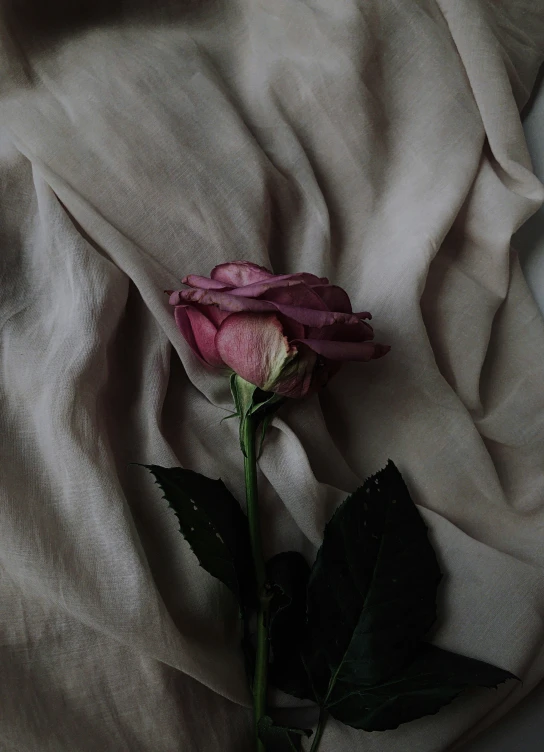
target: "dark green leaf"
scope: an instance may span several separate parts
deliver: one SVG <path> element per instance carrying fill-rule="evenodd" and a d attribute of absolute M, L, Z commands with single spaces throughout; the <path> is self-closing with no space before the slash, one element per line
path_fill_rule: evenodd
<path fill-rule="evenodd" d="M 272 593 L 270 608 L 270 622 L 269 631 L 271 654 L 270 679 L 273 684 L 284 691 L 298 697 L 307 697 L 311 691 L 307 674 L 302 659 L 306 625 L 306 592 L 310 571 L 309 565 L 300 553 L 291 551 L 278 554 L 268 561 L 266 567 L 267 581 Z"/>
<path fill-rule="evenodd" d="M 308 585 L 308 641 L 304 659 L 317 700 L 325 708 L 333 706 L 352 689 L 384 683 L 413 659 L 422 639 L 436 619 L 436 592 L 441 576 L 433 549 L 428 539 L 426 527 L 410 497 L 401 475 L 393 463 L 389 462 L 385 469 L 370 478 L 340 506 L 326 527 L 322 546 L 318 554 Z"/>
<path fill-rule="evenodd" d="M 265 745 L 267 752 L 298 752 L 302 749 L 301 744 L 303 736 L 310 737 L 312 732 L 309 730 L 291 728 L 275 725 L 271 718 L 267 716 L 260 719 L 258 729 L 259 733 L 259 737 Z"/>
<path fill-rule="evenodd" d="M 237 598 L 243 609 L 255 602 L 255 585 L 247 519 L 236 500 L 221 480 L 213 480 L 190 470 L 178 468 L 165 468 L 154 465 L 146 465 L 163 491 L 166 499 L 178 518 L 181 532 L 188 542 L 203 568 L 230 588 Z"/>
<path fill-rule="evenodd" d="M 336 690 L 337 700 L 328 707 L 330 714 L 343 723 L 367 731 L 380 731 L 397 728 L 401 724 L 427 715 L 434 714 L 443 706 L 450 702 L 464 690 L 475 687 L 495 687 L 509 679 L 516 678 L 511 673 L 483 662 L 442 650 L 434 646 L 423 644 L 413 661 L 401 672 L 382 684 L 370 688 L 355 690 L 351 683 L 337 683 Z"/>

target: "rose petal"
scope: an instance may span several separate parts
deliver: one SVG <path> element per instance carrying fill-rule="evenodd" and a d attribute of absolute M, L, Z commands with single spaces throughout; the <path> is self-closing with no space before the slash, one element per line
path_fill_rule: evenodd
<path fill-rule="evenodd" d="M 387 345 L 383 345 L 379 343 L 375 343 L 375 350 L 374 359 L 376 359 L 384 356 L 391 350 L 391 346 Z"/>
<path fill-rule="evenodd" d="M 175 308 L 174 313 L 175 321 L 184 338 L 196 355 L 202 360 L 204 359 L 199 349 L 195 339 L 190 320 L 187 313 L 188 306 L 179 305 Z"/>
<path fill-rule="evenodd" d="M 317 355 L 309 349 L 301 347 L 299 353 L 283 371 L 280 380 L 273 386 L 273 391 L 283 396 L 291 398 L 304 398 L 314 387 L 314 375 L 317 358 Z"/>
<path fill-rule="evenodd" d="M 277 310 L 283 314 L 306 326 L 313 327 L 320 327 L 340 323 L 353 324 L 358 321 L 353 315 L 337 312 L 316 310 L 307 308 L 301 308 L 294 306 L 276 304 L 271 302 L 271 305 L 275 305 Z"/>
<path fill-rule="evenodd" d="M 357 324 L 345 324 L 341 323 L 319 328 L 309 328 L 307 335 L 308 339 L 352 342 L 358 342 L 372 340 L 374 336 L 373 328 L 364 321 L 360 320 Z"/>
<path fill-rule="evenodd" d="M 183 278 L 182 283 L 191 287 L 206 289 L 229 290 L 232 286 L 227 285 L 219 281 L 198 275 L 189 275 Z"/>
<path fill-rule="evenodd" d="M 275 286 L 271 286 L 261 294 L 260 299 L 267 300 L 278 304 L 325 311 L 329 310 L 323 301 L 313 290 L 313 289 L 304 283 L 292 281 Z"/>
<path fill-rule="evenodd" d="M 193 307 L 200 311 L 203 314 L 215 325 L 216 331 L 223 321 L 230 315 L 229 312 L 225 312 L 220 310 L 217 306 L 210 306 L 197 304 L 193 304 L 192 308 Z"/>
<path fill-rule="evenodd" d="M 173 306 L 185 305 L 185 301 L 181 297 L 181 290 L 171 291 L 169 297 L 169 304 Z"/>
<path fill-rule="evenodd" d="M 228 292 L 191 288 L 191 289 L 176 291 L 170 298 L 170 304 L 177 305 L 187 303 L 200 303 L 204 305 L 216 305 L 222 310 L 234 313 L 246 311 L 257 312 L 279 312 L 306 326 L 319 327 L 340 323 L 359 324 L 359 320 L 354 314 L 316 310 L 307 308 L 278 304 L 271 301 L 259 300 L 232 295 Z"/>
<path fill-rule="evenodd" d="M 275 315 L 257 315 L 250 313 L 237 313 L 228 317 L 219 328 L 215 342 L 220 356 L 225 364 L 247 381 L 267 391 L 271 390 L 275 381 L 288 361 L 296 356 L 298 350 L 291 346 L 285 336 L 280 322 Z"/>
<path fill-rule="evenodd" d="M 321 285 L 319 286 L 315 286 L 313 289 L 321 298 L 329 310 L 348 313 L 352 313 L 352 306 L 348 294 L 341 288 L 335 285 Z"/>
<path fill-rule="evenodd" d="M 364 342 L 327 341 L 312 339 L 306 339 L 298 341 L 304 344 L 321 356 L 333 361 L 366 361 L 381 357 L 389 351 L 391 347 L 368 341 Z"/>
<path fill-rule="evenodd" d="M 211 273 L 212 280 L 231 286 L 239 288 L 269 280 L 278 281 L 293 279 L 299 279 L 311 286 L 318 285 L 320 286 L 329 284 L 328 278 L 321 278 L 309 273 L 304 272 L 291 274 L 276 275 L 264 267 L 252 263 L 247 261 L 238 261 L 234 262 L 230 262 L 216 266 Z"/>
<path fill-rule="evenodd" d="M 256 298 L 263 297 L 268 298 L 268 292 L 277 288 L 288 290 L 290 288 L 302 289 L 302 285 L 307 290 L 312 290 L 318 287 L 323 287 L 321 280 L 313 275 L 301 273 L 302 274 L 283 275 L 279 275 L 267 280 L 258 282 L 238 288 L 229 288 L 231 293 L 239 296 Z M 313 299 L 317 298 L 316 305 L 312 306 L 325 310 L 326 307 L 321 300 L 320 296 L 313 293 Z"/>
<path fill-rule="evenodd" d="M 212 280 L 221 282 L 234 287 L 240 287 L 271 278 L 275 276 L 267 269 L 263 267 L 247 261 L 236 261 L 221 264 L 217 266 L 212 270 L 211 275 Z"/>
<path fill-rule="evenodd" d="M 222 367 L 224 364 L 215 346 L 215 337 L 217 332 L 217 328 L 207 317 L 194 307 L 190 306 L 177 306 L 174 311 L 176 323 L 184 337 L 197 356 L 207 364 L 214 367 Z"/>
<path fill-rule="evenodd" d="M 296 339 L 303 339 L 309 335 L 306 327 L 290 318 L 278 312 L 277 316 L 281 323 L 283 328 L 284 333 L 288 338 L 290 342 Z"/>
<path fill-rule="evenodd" d="M 205 361 L 210 365 L 214 367 L 218 367 L 225 366 L 215 344 L 215 340 L 218 328 L 209 318 L 195 307 L 188 307 L 187 312 L 197 345 Z"/>

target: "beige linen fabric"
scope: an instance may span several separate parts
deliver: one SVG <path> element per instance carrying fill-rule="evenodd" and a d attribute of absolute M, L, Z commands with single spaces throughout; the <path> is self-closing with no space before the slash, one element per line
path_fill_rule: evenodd
<path fill-rule="evenodd" d="M 348 491 L 392 458 L 401 469 L 432 531 L 446 577 L 441 593 L 441 618 L 433 639 L 442 646 L 506 667 L 525 681 L 466 695 L 439 713 L 389 732 L 364 734 L 331 721 L 323 739 L 322 752 L 442 752 L 493 721 L 544 677 L 544 325 L 521 274 L 510 236 L 542 204 L 544 190 L 531 171 L 519 116 L 544 55 L 544 2 L 538 0 L 219 0 L 195 5 L 172 21 L 118 22 L 57 37 L 18 68 L 17 45 L 3 46 L 0 112 L 3 133 L 0 174 L 2 459 L 0 541 L 0 749 L 9 752 L 237 752 L 250 749 L 250 721 L 235 607 L 227 590 L 201 570 L 147 473 L 129 462 L 182 465 L 223 480 L 242 498 L 241 462 L 234 421 L 219 422 L 231 407 L 227 379 L 202 367 L 177 332 L 163 289 L 175 288 L 186 272 L 205 274 L 222 260 L 249 259 L 280 272 L 310 271 L 347 288 L 357 310 L 371 309 L 379 340 L 393 345 L 387 359 L 346 366 L 319 397 L 289 405 L 274 421 L 259 468 L 267 553 L 296 548 L 312 560 L 328 516 Z M 278 693 L 273 702 L 288 707 L 292 700 Z"/>

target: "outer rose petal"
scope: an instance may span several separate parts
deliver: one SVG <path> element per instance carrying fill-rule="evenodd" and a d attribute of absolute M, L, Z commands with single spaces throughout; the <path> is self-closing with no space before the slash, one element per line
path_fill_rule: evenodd
<path fill-rule="evenodd" d="M 237 313 L 228 317 L 219 329 L 216 338 L 216 346 L 223 361 L 245 380 L 267 391 L 270 383 L 278 376 L 286 363 L 296 356 L 297 350 L 291 347 L 276 316 L 272 314 L 259 315 L 248 313 Z"/>
<path fill-rule="evenodd" d="M 210 319 L 196 308 L 189 307 L 187 311 L 198 347 L 205 361 L 210 365 L 214 367 L 220 367 L 224 365 L 215 344 L 215 339 L 218 329 Z"/>
<path fill-rule="evenodd" d="M 235 261 L 218 265 L 211 272 L 211 279 L 235 287 L 240 287 L 272 278 L 275 276 L 267 269 L 247 261 Z"/>
<path fill-rule="evenodd" d="M 313 275 L 301 273 L 299 274 L 274 276 L 273 278 L 237 288 L 230 288 L 229 292 L 234 295 L 245 297 L 260 298 L 269 299 L 269 293 L 278 290 L 285 291 L 292 295 L 296 295 L 299 291 L 302 296 L 306 295 L 313 303 L 309 307 L 327 310 L 327 306 L 323 302 L 320 296 L 312 291 L 323 286 L 321 280 Z M 304 302 L 295 299 L 294 304 L 305 306 Z"/>
<path fill-rule="evenodd" d="M 348 313 L 352 313 L 352 306 L 348 294 L 341 288 L 335 285 L 326 285 L 316 286 L 313 288 L 327 306 L 329 310 Z"/>
<path fill-rule="evenodd" d="M 359 342 L 371 340 L 375 337 L 372 327 L 364 321 L 361 320 L 358 324 L 335 324 L 318 328 L 310 328 L 305 338 L 310 339 L 330 341 L 354 342 Z"/>
<path fill-rule="evenodd" d="M 215 337 L 217 333 L 217 328 L 205 315 L 195 308 L 188 306 L 178 306 L 175 310 L 175 319 L 179 329 L 195 353 L 210 366 L 217 367 L 221 367 L 225 365 L 220 356 L 215 345 Z"/>
<path fill-rule="evenodd" d="M 310 389 L 313 366 L 316 356 L 300 358 L 296 347 L 292 347 L 284 335 L 280 322 L 274 314 L 257 315 L 249 313 L 240 313 L 229 316 L 221 326 L 216 337 L 216 344 L 223 361 L 244 379 L 266 391 L 272 391 L 292 397 L 302 396 Z"/>
<path fill-rule="evenodd" d="M 278 312 L 277 316 L 282 326 L 285 337 L 286 335 L 291 343 L 294 340 L 303 339 L 310 336 L 308 328 L 290 318 L 289 316 L 285 316 Z"/>
<path fill-rule="evenodd" d="M 200 275 L 188 275 L 182 279 L 182 283 L 191 287 L 203 289 L 229 290 L 233 287 L 223 283 Z"/>
<path fill-rule="evenodd" d="M 331 341 L 311 339 L 299 340 L 316 353 L 329 360 L 338 362 L 345 361 L 366 361 L 384 356 L 390 349 L 391 347 L 368 341 L 364 342 L 353 342 Z"/>
<path fill-rule="evenodd" d="M 314 371 L 317 356 L 312 352 L 309 358 L 300 356 L 293 361 L 281 378 L 279 382 L 274 386 L 273 391 L 285 397 L 292 398 L 303 398 L 314 388 Z"/>
<path fill-rule="evenodd" d="M 292 279 L 297 279 L 305 281 L 309 286 L 328 284 L 329 280 L 312 274 L 303 272 L 291 274 L 275 275 L 266 268 L 247 261 L 237 261 L 222 264 L 214 268 L 211 273 L 212 280 L 239 288 L 255 284 L 260 282 L 273 281 L 280 281 Z"/>
<path fill-rule="evenodd" d="M 230 314 L 229 312 L 222 311 L 216 306 L 200 306 L 197 304 L 196 306 L 203 314 L 207 316 L 215 326 L 217 330 L 221 324 Z"/>
<path fill-rule="evenodd" d="M 169 301 L 171 305 L 182 305 L 186 303 L 199 303 L 203 305 L 216 305 L 223 311 L 235 313 L 246 311 L 264 313 L 277 311 L 306 326 L 319 327 L 339 323 L 359 324 L 359 318 L 354 314 L 318 310 L 295 306 L 285 305 L 264 300 L 258 300 L 233 295 L 228 292 L 192 288 L 185 290 L 175 291 L 170 297 Z"/>
<path fill-rule="evenodd" d="M 313 288 L 303 283 L 299 283 L 288 287 L 281 287 L 270 289 L 262 295 L 262 299 L 268 300 L 275 303 L 309 309 L 326 311 L 330 310 Z"/>
<path fill-rule="evenodd" d="M 193 351 L 200 359 L 204 360 L 203 356 L 198 347 L 187 312 L 188 306 L 180 305 L 174 309 L 174 317 L 179 330 Z"/>

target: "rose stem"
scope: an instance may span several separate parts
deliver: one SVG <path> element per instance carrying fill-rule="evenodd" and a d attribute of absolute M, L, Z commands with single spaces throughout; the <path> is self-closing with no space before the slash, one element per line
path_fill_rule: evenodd
<path fill-rule="evenodd" d="M 263 555 L 258 504 L 256 441 L 257 423 L 253 417 L 245 416 L 242 427 L 242 441 L 244 449 L 244 462 L 247 510 L 253 559 L 259 603 L 257 624 L 255 669 L 253 687 L 256 752 L 265 752 L 265 748 L 258 735 L 258 723 L 266 712 L 267 679 L 268 665 L 268 619 L 269 601 L 265 592 L 266 575 Z"/>
<path fill-rule="evenodd" d="M 318 724 L 315 732 L 310 750 L 310 752 L 317 752 L 324 730 L 328 717 L 327 711 L 321 707 L 319 715 Z"/>

